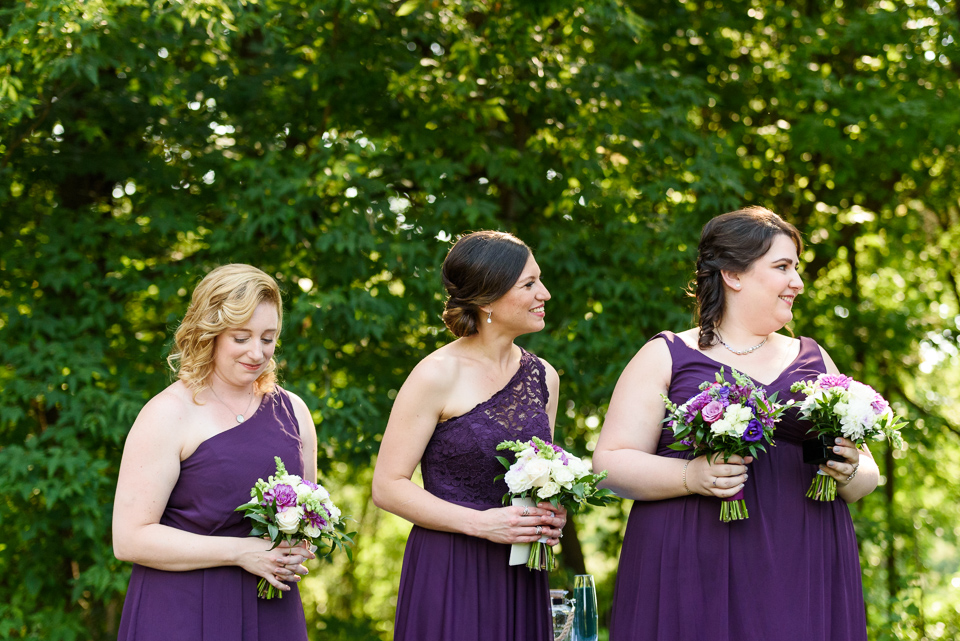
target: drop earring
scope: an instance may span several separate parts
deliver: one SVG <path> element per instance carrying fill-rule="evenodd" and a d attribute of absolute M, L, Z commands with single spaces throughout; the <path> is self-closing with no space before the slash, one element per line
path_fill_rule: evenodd
<path fill-rule="evenodd" d="M 488 311 L 488 316 L 486 320 L 487 323 L 490 324 L 492 323 L 492 311 Z"/>

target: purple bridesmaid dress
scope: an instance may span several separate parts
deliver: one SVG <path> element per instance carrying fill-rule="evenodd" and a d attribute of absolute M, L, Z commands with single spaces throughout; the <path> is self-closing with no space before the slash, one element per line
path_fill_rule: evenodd
<path fill-rule="evenodd" d="M 720 499 L 696 495 L 658 501 L 635 501 L 630 515 L 621 552 L 611 619 L 610 641 L 866 641 L 866 622 L 857 544 L 848 506 L 841 498 L 831 502 L 817 502 L 804 497 L 818 466 L 802 463 L 801 445 L 809 425 L 798 420 L 796 410 L 789 410 L 778 423 L 774 436 L 776 444 L 750 464 L 744 495 L 750 518 L 725 524 L 719 520 Z M 697 393 L 701 382 L 713 379 L 721 365 L 668 331 L 657 335 L 667 342 L 673 362 L 669 398 L 679 405 Z M 817 342 L 803 336 L 799 355 L 771 384 L 758 384 L 782 401 L 801 397 L 788 391 L 794 382 L 815 377 L 826 370 Z M 675 439 L 664 429 L 657 448 L 657 456 L 688 458 L 690 452 L 675 452 L 666 448 Z"/>
<path fill-rule="evenodd" d="M 284 641 L 307 641 L 304 612 L 296 585 L 280 599 L 264 600 L 257 597 L 258 578 L 238 567 L 227 566 L 181 572 L 163 571 L 134 564 L 123 610 L 119 633 L 119 641 L 262 641 L 280 639 Z M 275 474 L 274 456 L 280 456 L 289 473 L 300 475 L 304 472 L 298 425 L 290 399 L 284 391 L 264 397 L 260 406 L 248 420 L 203 442 L 192 455 L 181 463 L 180 475 L 161 518 L 162 524 L 197 534 L 228 537 L 247 537 L 252 527 L 234 508 L 250 500 L 250 491 L 258 479 Z"/>
<path fill-rule="evenodd" d="M 462 534 L 442 532 L 414 526 L 407 542 L 400 581 L 394 641 L 553 641 L 547 573 L 508 564 L 510 546 Z M 527 440 L 535 436 L 550 442 L 549 420 L 545 410 L 548 397 L 544 366 L 534 354 L 522 350 L 519 370 L 505 387 L 467 413 L 438 424 L 422 458 L 421 469 L 425 490 L 447 501 L 480 510 L 501 507 L 507 484 L 492 479 L 506 471 L 496 458 L 496 446 L 504 440 Z"/>

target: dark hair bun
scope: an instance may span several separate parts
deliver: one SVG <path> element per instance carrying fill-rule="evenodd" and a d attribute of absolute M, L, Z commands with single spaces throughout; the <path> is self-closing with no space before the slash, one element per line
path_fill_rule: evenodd
<path fill-rule="evenodd" d="M 443 284 L 449 296 L 442 317 L 444 323 L 455 336 L 462 337 L 477 333 L 481 306 L 489 304 L 503 296 L 519 279 L 530 253 L 529 248 L 516 237 L 508 233 L 493 231 L 478 231 L 460 237 L 448 253 L 442 265 Z"/>

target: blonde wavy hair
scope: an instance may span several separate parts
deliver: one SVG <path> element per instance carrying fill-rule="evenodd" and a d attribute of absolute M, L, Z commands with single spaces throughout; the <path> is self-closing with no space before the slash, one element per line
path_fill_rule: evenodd
<path fill-rule="evenodd" d="M 186 313 L 175 334 L 173 350 L 166 361 L 179 379 L 192 389 L 194 401 L 207 386 L 214 366 L 215 338 L 229 329 L 241 327 L 250 320 L 256 309 L 263 301 L 275 304 L 278 317 L 278 336 L 282 321 L 282 302 L 280 290 L 275 280 L 263 271 L 246 264 L 229 264 L 214 269 L 203 278 L 194 291 Z M 254 383 L 258 391 L 265 394 L 272 393 L 276 385 L 276 361 L 271 357 L 268 366 Z"/>

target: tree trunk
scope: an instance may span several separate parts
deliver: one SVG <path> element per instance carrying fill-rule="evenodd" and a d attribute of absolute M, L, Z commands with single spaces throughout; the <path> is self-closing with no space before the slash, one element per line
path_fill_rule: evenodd
<path fill-rule="evenodd" d="M 888 600 L 887 621 L 893 621 L 895 614 L 893 610 L 899 590 L 899 578 L 897 569 L 894 533 L 896 532 L 894 495 L 895 485 L 895 461 L 892 447 L 886 447 L 884 456 L 886 483 L 884 487 L 886 506 L 888 541 L 886 560 Z"/>

